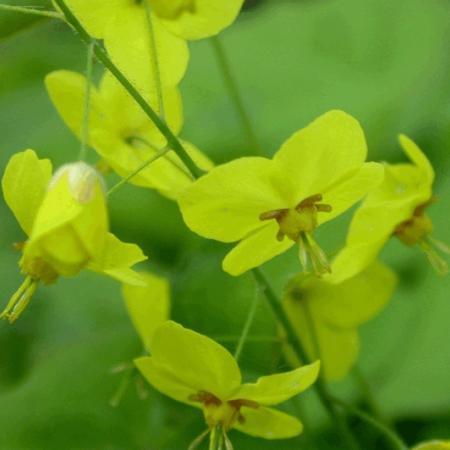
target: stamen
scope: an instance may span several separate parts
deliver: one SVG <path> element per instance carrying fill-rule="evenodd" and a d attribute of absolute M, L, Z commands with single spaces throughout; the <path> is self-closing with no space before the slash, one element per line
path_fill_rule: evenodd
<path fill-rule="evenodd" d="M 439 275 L 445 275 L 448 273 L 449 269 L 447 262 L 441 257 L 433 246 L 433 240 L 428 237 L 426 237 L 419 242 L 419 246 L 425 254 L 427 258 L 433 267 Z M 438 242 L 446 247 L 444 243 Z M 439 249 L 439 246 L 435 246 Z"/>
<path fill-rule="evenodd" d="M 317 211 L 320 212 L 328 212 L 328 213 L 332 211 L 332 209 L 331 205 L 325 204 L 316 204 L 315 206 Z"/>
<path fill-rule="evenodd" d="M 312 268 L 314 273 L 319 276 L 323 275 L 325 273 L 331 273 L 331 268 L 325 253 L 315 241 L 312 236 L 308 233 L 301 233 L 301 238 L 299 241 L 299 258 L 302 265 L 304 271 L 307 272 L 309 271 L 309 262 L 311 262 Z"/>
<path fill-rule="evenodd" d="M 188 450 L 196 450 L 200 445 L 206 437 L 210 432 L 210 429 L 208 428 L 192 441 L 192 442 L 188 448 Z"/>
<path fill-rule="evenodd" d="M 288 209 L 277 209 L 279 210 L 274 210 L 265 212 L 260 214 L 259 218 L 262 222 L 263 221 L 274 219 L 281 219 L 282 216 L 288 212 Z"/>
<path fill-rule="evenodd" d="M 223 434 L 223 438 L 225 445 L 225 450 L 234 450 L 234 448 L 227 434 L 225 429 L 222 429 Z"/>
<path fill-rule="evenodd" d="M 32 277 L 28 276 L 19 288 L 14 294 L 9 301 L 5 309 L 0 315 L 0 319 L 4 319 L 8 320 L 11 324 L 15 322 L 26 308 L 35 292 L 38 286 L 38 281 L 33 279 Z"/>

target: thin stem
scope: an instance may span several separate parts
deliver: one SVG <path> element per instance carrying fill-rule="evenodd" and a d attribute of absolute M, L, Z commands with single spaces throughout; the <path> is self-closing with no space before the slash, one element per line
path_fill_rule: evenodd
<path fill-rule="evenodd" d="M 150 37 L 150 43 L 152 55 L 152 70 L 154 74 L 156 88 L 158 99 L 158 108 L 160 117 L 164 120 L 165 116 L 165 111 L 162 90 L 162 86 L 161 73 L 159 63 L 159 58 L 158 51 L 156 43 L 156 36 L 154 28 L 151 9 L 149 3 L 146 1 L 144 2 L 145 6 L 146 14 Z"/>
<path fill-rule="evenodd" d="M 304 363 L 309 363 L 311 362 L 289 319 L 286 314 L 283 307 L 263 273 L 258 269 L 253 269 L 252 271 L 255 278 L 261 289 L 264 293 L 267 300 L 273 312 L 282 326 L 286 335 L 288 341 L 300 360 Z M 314 385 L 313 385 L 323 405 L 338 428 L 342 438 L 346 443 L 348 450 L 353 449 L 358 449 L 359 447 L 350 431 L 346 422 L 336 409 L 331 399 L 325 381 L 320 376 Z"/>
<path fill-rule="evenodd" d="M 368 414 L 351 405 L 348 404 L 340 399 L 330 396 L 330 399 L 336 404 L 347 410 L 352 414 L 361 419 L 379 431 L 391 445 L 391 448 L 397 450 L 408 450 L 408 448 L 400 437 L 385 425 Z"/>
<path fill-rule="evenodd" d="M 124 395 L 127 390 L 135 371 L 135 367 L 131 367 L 125 370 L 127 371 L 123 375 L 119 385 L 116 391 L 112 397 L 109 402 L 111 407 L 117 407 L 120 403 Z"/>
<path fill-rule="evenodd" d="M 107 54 L 96 40 L 95 44 L 94 52 L 99 61 L 105 66 L 134 99 L 166 139 L 169 147 L 176 152 L 176 153 L 192 174 L 196 178 L 200 177 L 203 173 L 197 166 L 191 158 L 177 137 L 173 133 L 164 121 L 158 115 L 150 105 L 141 95 L 138 91 L 111 60 Z M 68 23 L 76 30 L 80 37 L 87 45 L 93 40 L 75 16 L 67 6 L 64 0 L 54 0 L 63 13 Z"/>
<path fill-rule="evenodd" d="M 109 196 L 117 190 L 123 185 L 129 181 L 147 167 L 152 163 L 167 154 L 171 149 L 166 147 L 159 151 L 149 159 L 142 164 L 137 168 L 130 174 L 122 179 L 108 190 L 107 195 Z"/>
<path fill-rule="evenodd" d="M 234 357 L 237 362 L 239 359 L 246 341 L 247 341 L 249 332 L 251 327 L 254 320 L 255 315 L 257 307 L 259 294 L 257 287 L 253 300 L 250 306 L 246 320 L 244 324 L 240 338 L 238 342 L 234 353 Z"/>
<path fill-rule="evenodd" d="M 4 4 L 0 4 L 0 10 L 4 10 L 12 12 L 16 12 L 46 17 L 59 19 L 63 19 L 63 17 L 60 13 L 56 12 L 36 9 L 35 7 L 21 6 L 16 6 Z"/>
<path fill-rule="evenodd" d="M 224 46 L 217 36 L 210 39 L 217 61 L 223 75 L 224 82 L 237 113 L 239 115 L 241 124 L 246 135 L 250 148 L 254 154 L 259 155 L 263 153 L 260 146 L 250 118 L 243 101 L 236 80 L 232 73 L 231 67 Z"/>
<path fill-rule="evenodd" d="M 388 426 L 390 425 L 389 421 L 385 418 L 377 401 L 372 391 L 372 389 L 369 383 L 360 369 L 356 365 L 352 371 L 352 375 L 354 379 L 357 383 L 364 400 L 368 407 L 372 415 L 379 421 L 383 423 Z"/>
<path fill-rule="evenodd" d="M 94 57 L 94 48 L 95 44 L 92 40 L 88 46 L 87 52 L 86 75 L 85 97 L 84 100 L 83 117 L 81 135 L 81 144 L 79 158 L 81 161 L 85 161 L 89 142 L 89 128 L 91 105 L 92 79 L 93 75 Z"/>

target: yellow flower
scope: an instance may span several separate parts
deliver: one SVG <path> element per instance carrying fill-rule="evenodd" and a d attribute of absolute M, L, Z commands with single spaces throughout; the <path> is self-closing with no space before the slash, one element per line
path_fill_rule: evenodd
<path fill-rule="evenodd" d="M 309 357 L 313 359 L 320 358 L 324 376 L 329 380 L 340 380 L 349 372 L 357 359 L 359 351 L 358 327 L 371 319 L 384 307 L 391 297 L 397 283 L 396 275 L 389 269 L 379 263 L 373 263 L 370 267 L 356 276 L 337 285 L 330 284 L 323 280 L 313 276 L 301 274 L 295 277 L 288 285 L 283 300 L 283 304 L 287 314 L 304 346 Z M 295 368 L 301 363 L 290 348 L 286 348 L 286 354 Z"/>
<path fill-rule="evenodd" d="M 110 276 L 126 283 L 143 284 L 143 280 L 129 266 L 146 259 L 138 246 L 123 243 L 108 231 L 109 227 L 106 201 L 102 179 L 94 169 L 82 162 L 74 163 L 63 166 L 52 177 L 52 167 L 49 160 L 40 160 L 32 149 L 13 155 L 8 164 L 2 180 L 2 186 L 5 200 L 28 237 L 27 241 L 18 246 L 24 251 L 20 262 L 21 271 L 27 276 L 25 282 L 13 296 L 0 317 L 8 319 L 12 322 L 16 320 L 28 303 L 40 282 L 47 284 L 55 282 L 59 276 L 75 276 L 84 268 Z"/>
<path fill-rule="evenodd" d="M 328 281 L 337 283 L 358 273 L 374 260 L 391 236 L 395 236 L 408 246 L 418 245 L 426 254 L 433 266 L 440 272 L 444 273 L 447 269 L 447 265 L 433 249 L 433 245 L 445 252 L 449 251 L 446 246 L 430 237 L 432 229 L 432 222 L 424 212 L 433 200 L 433 194 L 432 187 L 434 179 L 434 172 L 430 163 L 424 154 L 412 140 L 402 134 L 399 139 L 402 147 L 411 162 L 392 165 L 386 164 L 385 179 L 379 187 L 370 193 L 353 217 L 346 240 L 346 245 L 336 258 L 333 264 L 333 273 L 328 277 Z"/>
<path fill-rule="evenodd" d="M 224 270 L 233 275 L 238 275 L 267 261 L 298 243 L 300 260 L 305 267 L 310 257 L 316 273 L 330 270 L 325 255 L 312 237 L 314 230 L 320 225 L 340 215 L 381 182 L 383 175 L 383 167 L 376 163 L 365 163 L 367 151 L 364 135 L 359 123 L 352 117 L 341 111 L 330 111 L 290 137 L 272 159 L 257 157 L 241 158 L 214 169 L 187 188 L 182 194 L 179 201 L 185 222 L 195 232 L 205 237 L 225 242 L 241 241 L 226 257 L 223 263 Z"/>
<path fill-rule="evenodd" d="M 112 59 L 126 76 L 141 91 L 146 92 L 153 88 L 153 97 L 156 97 L 159 83 L 164 87 L 177 85 L 183 77 L 187 67 L 189 56 L 188 48 L 185 40 L 200 39 L 217 34 L 235 20 L 243 4 L 243 0 L 143 0 L 139 1 L 125 0 L 66 0 L 67 5 L 86 29 L 93 37 L 104 40 L 105 46 Z"/>
<path fill-rule="evenodd" d="M 413 450 L 450 450 L 450 441 L 431 441 L 420 444 L 412 449 Z"/>
<path fill-rule="evenodd" d="M 205 420 L 210 430 L 220 429 L 225 435 L 232 427 L 250 435 L 270 439 L 278 439 L 296 436 L 302 431 L 302 424 L 298 419 L 280 411 L 266 407 L 281 403 L 305 390 L 316 380 L 319 370 L 319 362 L 288 372 L 262 377 L 253 384 L 242 384 L 240 370 L 233 356 L 223 347 L 207 337 L 185 328 L 171 321 L 167 321 L 156 330 L 151 345 L 151 356 L 136 359 L 135 364 L 151 385 L 164 394 L 176 400 L 203 410 Z"/>
<path fill-rule="evenodd" d="M 89 120 L 89 143 L 114 171 L 125 178 L 166 147 L 167 141 L 126 91 L 110 74 L 106 73 L 102 78 L 99 88 L 92 86 L 91 93 L 91 106 Z M 67 71 L 54 71 L 46 77 L 47 90 L 57 110 L 70 129 L 80 138 L 83 126 L 84 99 L 86 88 L 86 78 L 79 73 Z M 176 198 L 179 192 L 193 182 L 189 171 L 174 152 L 169 152 L 152 163 L 130 179 L 130 183 L 144 187 L 156 189 L 168 198 Z M 164 113 L 168 124 L 174 133 L 178 134 L 182 128 L 183 120 L 181 97 L 178 88 L 167 88 L 163 91 Z M 208 158 L 188 142 L 182 142 L 191 157 L 202 169 L 208 170 L 212 165 Z"/>
<path fill-rule="evenodd" d="M 122 294 L 124 298 L 127 310 L 133 324 L 143 343 L 145 348 L 149 351 L 154 333 L 159 326 L 169 319 L 170 313 L 170 294 L 169 283 L 165 278 L 157 276 L 148 272 L 141 272 L 140 274 L 147 286 L 139 286 L 127 284 L 123 284 L 122 289 Z"/>

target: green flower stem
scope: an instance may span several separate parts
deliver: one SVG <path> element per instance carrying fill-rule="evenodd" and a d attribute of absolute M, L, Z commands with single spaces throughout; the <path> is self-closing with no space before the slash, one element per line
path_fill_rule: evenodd
<path fill-rule="evenodd" d="M 16 12 L 34 15 L 46 17 L 59 19 L 63 19 L 63 17 L 60 13 L 51 11 L 40 10 L 32 7 L 18 6 L 9 5 L 5 4 L 0 4 L 0 10 L 10 11 L 11 12 Z"/>
<path fill-rule="evenodd" d="M 307 364 L 311 362 L 304 349 L 302 344 L 298 338 L 292 325 L 283 308 L 281 303 L 264 275 L 259 269 L 253 269 L 252 272 L 260 288 L 264 293 L 267 300 L 273 312 L 282 326 L 286 334 L 287 340 L 291 345 L 293 349 L 301 361 Z M 359 447 L 348 427 L 347 423 L 336 408 L 332 400 L 325 382 L 320 376 L 314 386 L 319 398 L 337 427 L 343 440 L 345 441 L 347 450 L 358 449 Z"/>
<path fill-rule="evenodd" d="M 92 40 L 88 45 L 87 53 L 86 74 L 86 82 L 83 115 L 82 127 L 81 132 L 81 144 L 79 158 L 83 162 L 86 158 L 89 142 L 89 123 L 91 107 L 91 101 L 92 83 L 94 60 L 94 48 L 95 44 Z"/>
<path fill-rule="evenodd" d="M 179 157 L 187 167 L 194 177 L 198 178 L 203 174 L 202 170 L 198 168 L 180 142 L 167 125 L 141 95 L 138 91 L 129 81 L 112 61 L 96 40 L 95 42 L 94 52 L 99 61 L 105 66 L 134 99 L 166 139 L 169 147 L 174 150 Z M 63 0 L 54 0 L 63 13 L 67 21 L 75 30 L 86 44 L 90 44 L 92 39 L 85 29 L 67 6 Z"/>
<path fill-rule="evenodd" d="M 127 176 L 123 178 L 117 183 L 108 190 L 107 195 L 109 196 L 121 187 L 139 173 L 152 163 L 162 157 L 166 155 L 171 149 L 166 147 L 157 152 L 157 153 L 135 169 L 134 171 Z"/>
<path fill-rule="evenodd" d="M 263 154 L 251 121 L 246 109 L 236 81 L 235 81 L 226 52 L 219 37 L 215 36 L 210 39 L 217 61 L 223 75 L 225 85 L 228 91 L 230 98 L 233 103 L 238 114 L 249 144 L 250 148 L 254 154 L 259 155 Z"/>
<path fill-rule="evenodd" d="M 354 415 L 367 423 L 377 430 L 385 437 L 386 441 L 390 443 L 391 448 L 394 450 L 408 450 L 408 448 L 401 438 L 389 428 L 385 425 L 368 414 L 356 408 L 337 398 L 330 396 L 330 399 L 336 404 L 345 409 L 350 413 Z"/>
<path fill-rule="evenodd" d="M 253 300 L 250 306 L 246 320 L 240 337 L 235 350 L 234 355 L 235 360 L 238 361 L 246 341 L 247 341 L 249 332 L 251 327 L 254 320 L 255 315 L 258 302 L 259 295 L 259 291 L 258 287 L 257 288 Z"/>

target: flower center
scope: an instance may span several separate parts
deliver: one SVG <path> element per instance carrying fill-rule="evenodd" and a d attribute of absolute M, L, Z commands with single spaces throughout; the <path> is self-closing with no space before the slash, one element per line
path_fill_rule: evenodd
<path fill-rule="evenodd" d="M 299 244 L 299 258 L 305 271 L 308 271 L 309 260 L 311 262 L 314 272 L 319 275 L 330 271 L 330 266 L 324 253 L 313 239 L 312 232 L 318 227 L 318 221 L 317 217 L 319 212 L 331 212 L 332 208 L 329 204 L 320 203 L 323 198 L 321 194 L 316 194 L 302 200 L 294 209 L 288 208 L 268 211 L 260 214 L 259 219 L 263 221 L 275 219 L 279 225 L 279 229 L 276 238 L 281 242 L 286 235 L 290 239 Z"/>
<path fill-rule="evenodd" d="M 418 245 L 425 254 L 432 265 L 438 273 L 443 274 L 448 273 L 448 263 L 439 255 L 438 250 L 446 254 L 450 254 L 450 248 L 445 244 L 429 236 L 433 230 L 433 225 L 431 220 L 425 213 L 426 208 L 435 200 L 431 198 L 429 201 L 419 206 L 415 209 L 411 218 L 397 225 L 393 233 L 400 241 L 409 246 Z"/>
<path fill-rule="evenodd" d="M 189 400 L 202 403 L 206 423 L 207 423 L 210 429 L 220 426 L 226 431 L 230 429 L 236 421 L 243 423 L 245 419 L 240 412 L 241 407 L 259 408 L 259 403 L 250 400 L 240 399 L 225 401 L 221 400 L 213 394 L 203 391 L 201 391 L 190 397 Z"/>

